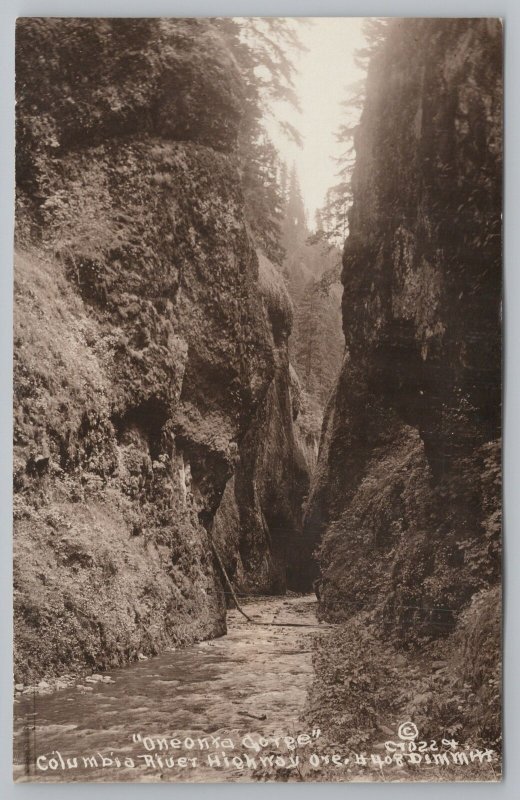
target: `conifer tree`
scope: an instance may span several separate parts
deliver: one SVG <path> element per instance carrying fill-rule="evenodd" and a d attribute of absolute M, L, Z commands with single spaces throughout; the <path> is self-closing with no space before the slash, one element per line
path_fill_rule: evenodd
<path fill-rule="evenodd" d="M 304 242 L 308 233 L 307 229 L 305 209 L 298 176 L 295 163 L 293 163 L 291 170 L 287 188 L 283 229 L 283 245 L 287 252 L 291 253 Z"/>
<path fill-rule="evenodd" d="M 322 226 L 313 237 L 315 241 L 324 240 L 341 248 L 348 234 L 348 214 L 352 201 L 351 180 L 355 162 L 355 137 L 365 98 L 366 73 L 370 59 L 376 54 L 386 37 L 388 20 L 383 18 L 369 18 L 363 21 L 363 32 L 365 39 L 365 46 L 356 51 L 355 62 L 365 73 L 364 77 L 348 86 L 346 98 L 341 103 L 345 116 L 336 133 L 336 139 L 343 147 L 339 156 L 334 159 L 337 165 L 337 174 L 338 182 L 328 190 L 322 214 Z"/>
<path fill-rule="evenodd" d="M 282 227 L 286 187 L 281 184 L 287 177 L 276 150 L 266 131 L 265 123 L 267 118 L 273 115 L 273 105 L 282 101 L 296 108 L 298 104 L 293 81 L 295 70 L 293 56 L 302 49 L 294 24 L 287 18 L 215 18 L 214 23 L 225 35 L 241 72 L 245 87 L 244 112 L 240 129 L 239 147 L 247 221 L 256 244 L 270 260 L 279 265 L 283 262 Z M 283 118 L 277 120 L 282 131 L 295 142 L 301 143 L 300 135 L 293 125 Z"/>

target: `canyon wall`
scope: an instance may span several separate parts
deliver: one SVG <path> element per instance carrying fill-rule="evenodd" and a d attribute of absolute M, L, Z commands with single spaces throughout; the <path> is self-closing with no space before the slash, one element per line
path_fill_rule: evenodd
<path fill-rule="evenodd" d="M 477 592 L 488 590 L 500 577 L 500 492 L 501 370 L 500 325 L 501 284 L 502 30 L 498 20 L 415 20 L 390 21 L 387 39 L 373 57 L 368 72 L 365 107 L 355 138 L 356 164 L 352 180 L 353 200 L 343 261 L 343 323 L 347 350 L 341 374 L 326 412 L 317 469 L 306 514 L 306 541 L 319 545 L 320 589 L 323 609 L 331 618 L 346 618 L 360 610 L 373 610 L 384 631 L 409 643 L 452 631 L 460 612 Z M 488 602 L 497 605 L 495 592 Z"/>
<path fill-rule="evenodd" d="M 214 536 L 225 555 L 226 570 L 238 591 L 246 593 L 284 593 L 287 588 L 295 590 L 309 588 L 303 568 L 312 555 L 302 549 L 302 504 L 309 485 L 309 468 L 305 442 L 298 427 L 293 425 L 299 415 L 300 389 L 296 375 L 289 365 L 288 342 L 292 321 L 292 307 L 283 281 L 278 271 L 264 256 L 260 256 L 260 290 L 269 318 L 275 362 L 275 371 L 266 396 L 240 446 L 239 461 L 233 478 L 229 481 L 215 520 Z"/>
<path fill-rule="evenodd" d="M 205 20 L 25 19 L 17 26 L 17 239 L 15 269 L 14 519 L 15 669 L 18 681 L 79 669 L 104 669 L 179 644 L 225 633 L 224 583 L 211 541 L 221 547 L 228 565 L 242 563 L 248 585 L 268 591 L 285 590 L 284 555 L 301 532 L 298 504 L 309 480 L 292 428 L 297 393 L 291 387 L 287 349 L 291 314 L 285 295 L 263 276 L 244 218 L 237 143 L 245 90 L 236 66 L 215 27 Z M 222 499 L 233 493 L 240 500 L 237 526 L 213 524 Z M 292 483 L 292 498 L 285 504 L 280 480 Z M 258 501 L 254 481 L 262 485 Z"/>

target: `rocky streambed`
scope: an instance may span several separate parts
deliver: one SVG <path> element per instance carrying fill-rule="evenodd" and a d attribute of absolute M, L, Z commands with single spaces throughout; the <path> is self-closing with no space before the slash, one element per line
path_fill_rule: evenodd
<path fill-rule="evenodd" d="M 55 691 L 23 693 L 15 697 L 15 781 L 61 782 L 66 781 L 175 781 L 198 782 L 242 781 L 274 777 L 273 753 L 287 760 L 298 749 L 312 747 L 312 733 L 299 721 L 313 672 L 311 650 L 313 635 L 323 627 L 316 621 L 314 596 L 257 598 L 245 605 L 248 615 L 261 625 L 249 622 L 234 609 L 228 613 L 228 635 L 144 660 L 106 674 L 82 679 L 81 683 Z"/>

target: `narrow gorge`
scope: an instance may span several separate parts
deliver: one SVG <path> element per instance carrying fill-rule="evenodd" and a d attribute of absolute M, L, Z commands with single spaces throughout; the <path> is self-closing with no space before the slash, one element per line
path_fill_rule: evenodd
<path fill-rule="evenodd" d="M 499 20 L 394 19 L 369 59 L 360 120 L 352 133 L 355 155 L 344 238 L 327 238 L 327 223 L 309 224 L 296 172 L 276 167 L 282 205 L 259 231 L 272 168 L 261 134 L 243 44 L 230 21 L 215 19 L 28 19 L 17 24 L 17 121 L 14 367 L 14 570 L 15 682 L 21 688 L 93 672 L 102 673 L 225 634 L 227 609 L 255 597 L 317 593 L 318 623 L 313 622 L 305 599 L 305 625 L 335 629 L 317 636 L 313 651 L 314 679 L 302 714 L 308 725 L 321 726 L 334 742 L 357 749 L 409 717 L 427 737 L 462 736 L 500 748 L 501 481 L 502 31 Z M 253 183 L 251 151 L 265 167 Z"/>

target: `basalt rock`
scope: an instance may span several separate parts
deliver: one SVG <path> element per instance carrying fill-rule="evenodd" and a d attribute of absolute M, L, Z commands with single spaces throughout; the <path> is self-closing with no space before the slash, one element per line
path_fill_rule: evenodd
<path fill-rule="evenodd" d="M 309 485 L 309 465 L 305 455 L 305 445 L 294 424 L 300 411 L 300 389 L 297 378 L 289 363 L 288 344 L 292 321 L 291 303 L 281 276 L 274 266 L 264 257 L 260 255 L 260 286 L 263 307 L 269 324 L 275 361 L 275 371 L 264 400 L 239 448 L 239 461 L 233 478 L 227 485 L 214 525 L 214 538 L 225 553 L 229 576 L 239 592 L 268 594 L 284 593 L 286 589 L 304 590 L 309 588 L 306 566 L 312 555 L 304 549 L 302 535 L 302 504 Z"/>
<path fill-rule="evenodd" d="M 343 262 L 343 321 L 347 355 L 324 421 L 318 465 L 306 517 L 306 538 L 321 545 L 321 596 L 330 615 L 346 616 L 361 608 L 377 608 L 386 630 L 405 638 L 448 632 L 473 594 L 498 581 L 500 570 L 500 378 L 501 221 L 502 31 L 498 20 L 400 20 L 390 24 L 387 41 L 373 57 L 368 75 L 365 107 L 355 140 L 356 164 L 352 182 L 354 198 Z"/>
<path fill-rule="evenodd" d="M 258 260 L 245 225 L 236 147 L 244 94 L 241 78 L 214 26 L 202 20 L 25 19 L 17 24 L 17 252 L 15 272 L 15 644 L 18 681 L 84 668 L 102 669 L 159 651 L 165 644 L 188 642 L 225 633 L 225 600 L 222 577 L 210 543 L 213 521 L 238 460 L 266 423 L 282 443 L 264 455 L 261 466 L 278 478 L 290 461 L 296 481 L 306 477 L 292 466 L 292 441 L 285 312 L 273 306 L 270 319 L 261 301 Z M 257 562 L 248 566 L 251 582 L 261 573 L 262 586 L 283 588 L 279 566 L 267 574 Z M 295 514 L 295 500 L 286 513 Z M 258 546 L 251 530 L 251 548 Z"/>

